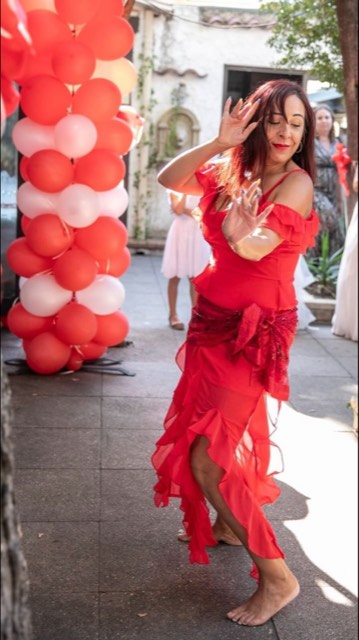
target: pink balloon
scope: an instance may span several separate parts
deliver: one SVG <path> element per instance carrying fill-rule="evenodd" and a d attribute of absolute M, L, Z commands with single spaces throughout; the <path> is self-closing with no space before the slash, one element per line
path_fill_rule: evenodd
<path fill-rule="evenodd" d="M 72 292 L 61 287 L 56 281 L 53 275 L 49 274 L 38 274 L 26 280 L 20 291 L 20 300 L 23 306 L 28 312 L 41 317 L 47 317 L 56 314 L 65 304 L 69 303 L 72 298 Z"/>
<path fill-rule="evenodd" d="M 29 182 L 24 182 L 19 188 L 17 192 L 17 205 L 21 212 L 29 218 L 33 218 L 44 213 L 56 215 L 58 197 L 60 192 L 54 193 L 44 192 L 37 189 Z"/>
<path fill-rule="evenodd" d="M 71 114 L 61 119 L 54 127 L 54 139 L 56 149 L 65 155 L 70 158 L 78 158 L 90 153 L 95 146 L 97 139 L 97 130 L 94 124 L 90 119 L 83 115 L 77 114 Z"/>
<path fill-rule="evenodd" d="M 99 206 L 100 216 L 107 216 L 111 217 L 118 218 L 124 213 L 128 206 L 129 199 L 128 194 L 126 190 L 123 186 L 118 186 L 113 189 L 106 191 L 99 192 Z"/>
<path fill-rule="evenodd" d="M 54 126 L 38 124 L 29 118 L 25 117 L 17 121 L 13 128 L 12 137 L 15 147 L 25 156 L 30 156 L 36 152 L 45 149 L 55 149 Z"/>
<path fill-rule="evenodd" d="M 99 203 L 98 194 L 92 189 L 86 185 L 80 184 L 72 184 L 62 191 L 58 198 L 57 205 L 58 214 L 71 226 L 75 228 L 80 228 L 89 226 L 98 218 L 99 212 Z"/>
<path fill-rule="evenodd" d="M 94 282 L 88 287 L 76 292 L 76 298 L 77 302 L 86 306 L 97 315 L 107 315 L 113 313 L 122 306 L 125 298 L 125 290 L 121 282 L 115 277 L 107 275 L 100 275 L 95 277 Z"/>

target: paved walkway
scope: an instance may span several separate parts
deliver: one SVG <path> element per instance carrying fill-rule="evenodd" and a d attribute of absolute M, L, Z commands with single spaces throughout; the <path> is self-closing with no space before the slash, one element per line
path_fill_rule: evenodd
<path fill-rule="evenodd" d="M 357 391 L 357 344 L 331 335 L 330 327 L 315 327 L 297 334 L 291 360 L 292 401 L 283 406 L 275 439 L 283 451 L 285 469 L 278 479 L 283 495 L 267 510 L 291 567 L 300 580 L 302 589 L 299 598 L 262 627 L 252 629 L 236 626 L 225 618 L 225 613 L 249 595 L 255 583 L 248 577 L 250 562 L 244 549 L 220 546 L 210 551 L 210 566 L 190 566 L 185 545 L 175 541 L 182 518 L 175 504 L 160 510 L 153 506 L 151 488 L 155 480 L 149 459 L 162 429 L 162 421 L 179 374 L 173 359 L 184 333 L 172 331 L 167 325 L 166 280 L 160 275 L 160 255 L 136 255 L 122 281 L 127 292 L 123 309 L 130 321 L 129 346 L 109 350 L 108 355 L 135 376 L 116 375 L 108 366 L 105 373 L 83 370 L 65 375 L 39 376 L 8 366 L 13 394 L 16 465 L 16 491 L 31 582 L 34 640 L 321 640 L 357 640 L 356 588 L 357 584 L 357 438 L 352 429 L 352 411 L 345 405 Z M 23 357 L 17 338 L 2 330 L 3 360 Z M 190 311 L 186 282 L 180 286 L 180 315 L 187 322 Z"/>

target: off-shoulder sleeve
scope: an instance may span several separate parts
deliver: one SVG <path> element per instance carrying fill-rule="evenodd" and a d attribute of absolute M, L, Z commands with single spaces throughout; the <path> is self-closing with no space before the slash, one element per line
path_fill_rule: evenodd
<path fill-rule="evenodd" d="M 217 189 L 216 166 L 214 163 L 209 163 L 202 166 L 199 170 L 194 173 L 198 181 L 204 189 L 204 195 L 207 195 L 208 192 L 212 192 Z"/>
<path fill-rule="evenodd" d="M 285 205 L 275 203 L 273 210 L 261 225 L 274 231 L 283 239 L 300 247 L 300 252 L 304 253 L 308 247 L 314 246 L 315 242 L 315 238 L 319 229 L 319 220 L 316 212 L 312 210 L 308 218 L 304 218 L 295 210 Z M 270 201 L 267 201 L 260 206 L 259 213 L 266 208 Z"/>

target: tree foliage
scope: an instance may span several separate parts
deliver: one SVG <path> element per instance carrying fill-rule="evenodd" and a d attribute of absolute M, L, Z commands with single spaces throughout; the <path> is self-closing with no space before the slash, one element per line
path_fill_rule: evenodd
<path fill-rule="evenodd" d="M 276 23 L 272 29 L 272 34 L 267 44 L 281 54 L 279 65 L 295 69 L 304 68 L 314 77 L 323 82 L 327 82 L 341 91 L 343 90 L 343 62 L 339 39 L 339 34 L 335 0 L 281 0 L 268 2 L 262 1 L 261 11 L 273 13 L 276 18 Z"/>

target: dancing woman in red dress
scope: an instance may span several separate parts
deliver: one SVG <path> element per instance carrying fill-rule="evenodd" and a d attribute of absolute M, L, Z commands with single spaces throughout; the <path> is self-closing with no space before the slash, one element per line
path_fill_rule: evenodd
<path fill-rule="evenodd" d="M 314 147 L 314 117 L 305 93 L 298 84 L 285 80 L 275 80 L 262 85 L 243 103 L 241 99 L 231 110 L 231 98 L 226 102 L 217 138 L 176 157 L 159 174 L 159 182 L 168 189 L 201 196 L 202 226 L 205 238 L 212 248 L 213 260 L 195 280 L 198 297 L 189 326 L 186 340 L 176 356 L 182 375 L 165 419 L 165 432 L 158 442 L 152 461 L 158 477 L 155 492 L 155 504 L 166 506 L 171 497 L 180 497 L 185 533 L 189 539 L 190 562 L 208 563 L 207 546 L 215 546 L 219 540 L 241 541 L 253 560 L 253 574 L 259 585 L 251 598 L 226 615 L 236 623 L 252 626 L 263 624 L 297 596 L 300 586 L 287 565 L 272 528 L 261 509 L 263 505 L 274 501 L 279 494 L 270 465 L 272 448 L 265 401 L 268 393 L 280 402 L 289 398 L 288 369 L 289 350 L 295 335 L 297 316 L 293 282 L 295 268 L 300 255 L 313 245 L 319 220 L 313 209 Z M 211 525 L 208 503 L 217 511 L 217 521 Z M 217 154 L 223 154 L 220 161 L 210 162 Z"/>

